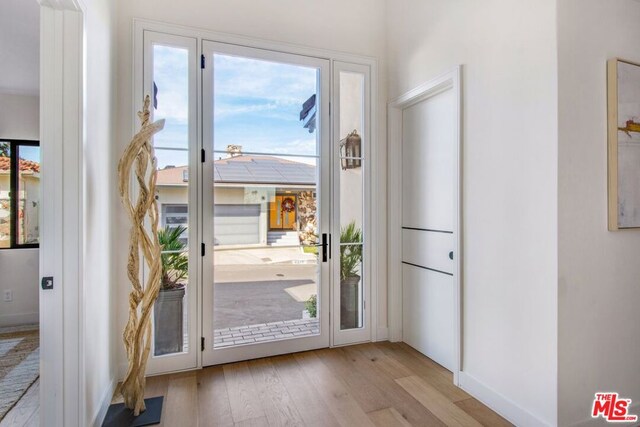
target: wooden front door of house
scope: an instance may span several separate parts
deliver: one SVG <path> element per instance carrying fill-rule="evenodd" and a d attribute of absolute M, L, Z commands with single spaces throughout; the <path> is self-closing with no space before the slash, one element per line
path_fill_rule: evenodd
<path fill-rule="evenodd" d="M 284 195 L 274 195 L 270 203 L 269 216 L 270 217 L 269 224 L 270 230 L 294 230 L 296 223 L 296 196 L 288 194 Z"/>

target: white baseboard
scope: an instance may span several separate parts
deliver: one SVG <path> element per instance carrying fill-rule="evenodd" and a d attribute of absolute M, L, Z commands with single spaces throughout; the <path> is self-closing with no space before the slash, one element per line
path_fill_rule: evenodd
<path fill-rule="evenodd" d="M 90 425 L 94 427 L 101 427 L 103 421 L 111 402 L 112 398 L 117 383 L 114 377 L 111 381 L 105 392 L 101 398 L 99 407 L 97 411 L 94 416 Z"/>
<path fill-rule="evenodd" d="M 376 341 L 387 341 L 389 338 L 389 331 L 387 327 L 378 327 L 376 333 Z"/>
<path fill-rule="evenodd" d="M 481 402 L 515 425 L 521 427 L 529 427 L 548 426 L 550 425 L 499 393 L 488 387 L 472 376 L 461 371 L 459 374 L 459 379 L 460 387 Z"/>
<path fill-rule="evenodd" d="M 35 324 L 39 323 L 39 312 L 33 312 L 29 313 L 7 314 L 0 315 L 0 327 L 10 326 L 14 326 L 28 324 Z"/>
<path fill-rule="evenodd" d="M 609 425 L 611 424 L 607 422 L 601 417 L 598 418 L 588 418 L 582 421 L 572 425 L 575 427 L 597 427 Z M 628 414 L 633 415 L 638 415 L 640 419 L 640 402 L 631 406 L 628 411 Z M 622 426 L 630 424 L 627 423 L 614 423 Z"/>

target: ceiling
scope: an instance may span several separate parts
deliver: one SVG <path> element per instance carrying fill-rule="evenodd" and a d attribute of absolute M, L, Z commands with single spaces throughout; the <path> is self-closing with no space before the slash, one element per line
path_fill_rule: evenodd
<path fill-rule="evenodd" d="M 0 93 L 37 95 L 39 91 L 39 5 L 37 0 L 0 0 Z"/>

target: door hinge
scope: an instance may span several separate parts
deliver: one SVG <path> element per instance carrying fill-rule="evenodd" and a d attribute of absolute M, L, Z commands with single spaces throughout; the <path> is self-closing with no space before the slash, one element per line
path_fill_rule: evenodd
<path fill-rule="evenodd" d="M 203 337 L 201 337 L 201 351 L 204 351 L 205 349 L 205 338 Z"/>
<path fill-rule="evenodd" d="M 205 163 L 205 150 L 203 149 L 201 149 L 201 162 L 204 163 Z"/>
<path fill-rule="evenodd" d="M 201 55 L 201 69 L 205 69 L 205 56 L 203 55 Z"/>
<path fill-rule="evenodd" d="M 204 243 L 201 243 L 201 256 L 205 257 L 205 251 L 206 247 Z"/>

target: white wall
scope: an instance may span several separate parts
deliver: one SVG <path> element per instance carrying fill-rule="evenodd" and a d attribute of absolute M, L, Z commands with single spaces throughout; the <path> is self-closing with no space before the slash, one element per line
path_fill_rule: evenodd
<path fill-rule="evenodd" d="M 109 402 L 116 373 L 115 348 L 121 343 L 119 331 L 116 326 L 116 311 L 114 304 L 118 276 L 113 273 L 114 269 L 111 258 L 113 242 L 127 240 L 121 237 L 127 234 L 113 234 L 112 208 L 116 201 L 117 181 L 115 164 L 112 160 L 113 146 L 117 146 L 115 105 L 116 95 L 116 66 L 115 43 L 116 9 L 115 2 L 108 0 L 85 0 L 87 11 L 85 17 L 86 43 L 85 129 L 84 160 L 84 274 L 83 281 L 84 303 L 84 391 L 80 394 L 86 398 L 85 425 L 91 425 L 97 414 L 103 407 L 104 401 Z"/>
<path fill-rule="evenodd" d="M 459 64 L 463 64 L 463 211 L 464 266 L 463 271 L 463 370 L 466 384 L 474 386 L 477 395 L 519 425 L 556 423 L 557 349 L 557 113 L 556 0 L 457 0 L 396 0 L 388 4 L 387 16 L 389 99 L 393 98 Z"/>
<path fill-rule="evenodd" d="M 565 426 L 586 422 L 590 417 L 590 408 L 596 391 L 618 391 L 624 398 L 632 398 L 635 406 L 631 413 L 640 414 L 640 341 L 638 337 L 640 289 L 639 283 L 640 273 L 640 231 L 633 230 L 614 232 L 607 231 L 607 161 L 606 60 L 617 57 L 640 62 L 640 50 L 637 42 L 640 38 L 640 3 L 633 0 L 563 0 L 558 2 L 559 96 L 559 262 L 559 362 L 559 424 Z"/>
<path fill-rule="evenodd" d="M 113 170 L 122 151 L 132 135 L 131 89 L 132 85 L 132 23 L 134 17 L 258 38 L 377 57 L 379 61 L 379 96 L 378 101 L 379 122 L 378 131 L 380 146 L 379 178 L 382 182 L 380 206 L 386 206 L 386 156 L 385 152 L 386 118 L 385 108 L 386 96 L 385 63 L 384 20 L 385 4 L 384 0 L 351 0 L 347 2 L 340 0 L 319 0 L 302 2 L 294 0 L 193 0 L 188 3 L 165 0 L 144 0 L 136 1 L 120 0 L 118 15 L 118 76 L 119 133 L 118 144 L 114 147 Z M 113 269 L 116 275 L 114 282 L 122 285 L 117 304 L 126 308 L 126 293 L 129 286 L 126 279 L 126 239 L 121 239 L 114 247 Z M 114 213 L 115 235 L 126 236 L 127 222 L 119 202 L 114 202 L 111 209 Z M 379 309 L 379 327 L 387 328 L 386 282 L 381 290 Z M 386 234 L 383 230 L 378 246 L 380 260 L 386 257 Z M 126 322 L 126 310 L 120 310 L 117 335 Z M 378 277 L 386 277 L 385 263 L 377 262 L 381 269 L 378 273 Z M 382 211 L 381 223 L 387 219 Z M 125 363 L 123 353 L 119 361 Z"/>
<path fill-rule="evenodd" d="M 26 95 L 6 94 L 0 93 L 0 137 L 5 138 L 35 140 L 39 140 L 39 96 Z"/>
<path fill-rule="evenodd" d="M 0 327 L 4 326 L 31 323 L 38 323 L 39 297 L 39 249 L 2 249 L 0 253 L 0 313 Z M 35 140 L 39 140 L 39 97 L 28 95 L 0 94 L 0 138 Z M 5 290 L 13 290 L 13 302 L 6 302 L 1 298 Z"/>

